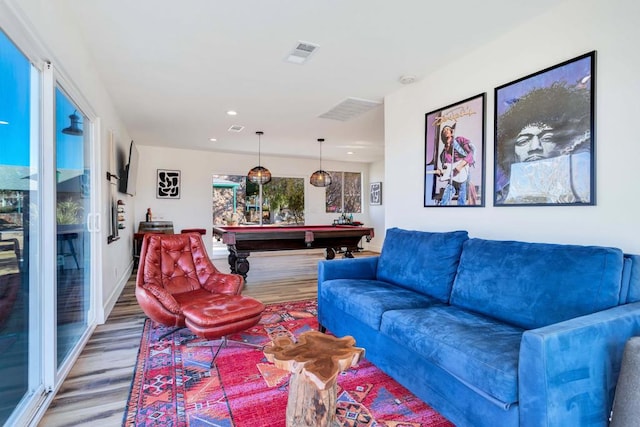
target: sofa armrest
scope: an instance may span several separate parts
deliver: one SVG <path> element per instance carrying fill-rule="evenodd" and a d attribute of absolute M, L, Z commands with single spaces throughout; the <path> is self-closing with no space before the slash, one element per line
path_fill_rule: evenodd
<path fill-rule="evenodd" d="M 566 321 L 525 332 L 521 342 L 518 373 L 520 420 L 521 426 L 565 426 L 569 425 L 592 426 L 607 426 L 621 364 L 624 347 L 629 338 L 640 334 L 640 303 L 623 305 Z"/>
<path fill-rule="evenodd" d="M 318 283 L 320 284 L 325 281 L 335 279 L 376 279 L 378 256 L 373 257 L 353 258 L 348 258 L 337 260 L 321 260 L 318 264 Z"/>

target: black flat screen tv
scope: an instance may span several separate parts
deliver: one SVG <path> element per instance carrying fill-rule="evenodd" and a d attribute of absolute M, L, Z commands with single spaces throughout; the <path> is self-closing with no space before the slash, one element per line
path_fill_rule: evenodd
<path fill-rule="evenodd" d="M 134 142 L 132 139 L 129 149 L 128 161 L 120 174 L 119 187 L 119 192 L 135 196 L 136 192 L 137 175 L 139 158 L 138 152 Z"/>

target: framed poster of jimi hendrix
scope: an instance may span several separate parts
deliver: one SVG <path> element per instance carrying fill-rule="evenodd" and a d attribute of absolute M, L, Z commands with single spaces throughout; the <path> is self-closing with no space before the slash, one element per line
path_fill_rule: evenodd
<path fill-rule="evenodd" d="M 594 135 L 595 51 L 572 59 L 501 86 L 495 89 L 495 134 L 494 145 L 495 151 L 494 206 L 573 206 L 595 205 L 594 168 Z"/>
<path fill-rule="evenodd" d="M 485 147 L 485 103 L 486 93 L 478 95 L 425 114 L 425 152 L 424 175 L 424 207 L 484 207 Z"/>

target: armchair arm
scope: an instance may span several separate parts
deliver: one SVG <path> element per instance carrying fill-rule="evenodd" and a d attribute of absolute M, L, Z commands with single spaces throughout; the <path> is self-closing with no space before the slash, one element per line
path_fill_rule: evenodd
<path fill-rule="evenodd" d="M 629 338 L 640 333 L 640 302 L 620 306 L 526 332 L 522 336 L 518 368 L 520 420 L 521 426 L 565 426 L 569 425 L 592 426 L 607 426 L 621 364 L 624 347 Z"/>
<path fill-rule="evenodd" d="M 379 255 L 374 257 L 350 258 L 329 261 L 323 260 L 319 261 L 318 266 L 318 283 L 320 284 L 326 280 L 339 279 L 375 279 L 377 274 L 377 266 Z"/>
<path fill-rule="evenodd" d="M 181 310 L 180 306 L 173 296 L 163 288 L 159 286 L 150 284 L 143 284 L 142 286 L 143 290 L 149 293 L 155 297 L 159 301 L 162 306 L 172 313 L 176 314 L 180 314 Z"/>
<path fill-rule="evenodd" d="M 148 283 L 144 283 L 135 287 L 135 294 L 139 304 L 145 314 L 154 321 L 167 326 L 184 327 L 184 316 L 179 305 L 173 296 L 163 288 L 157 285 Z"/>
<path fill-rule="evenodd" d="M 216 273 L 210 274 L 202 284 L 202 287 L 210 292 L 231 295 L 240 295 L 244 284 L 244 279 L 241 275 L 217 272 Z"/>

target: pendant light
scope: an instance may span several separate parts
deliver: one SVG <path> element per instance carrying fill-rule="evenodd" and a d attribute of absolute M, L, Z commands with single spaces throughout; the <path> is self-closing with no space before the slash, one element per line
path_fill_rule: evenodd
<path fill-rule="evenodd" d="M 261 131 L 257 131 L 256 133 L 259 139 L 259 158 L 258 165 L 250 170 L 248 174 L 248 179 L 252 182 L 261 185 L 265 184 L 271 181 L 271 172 L 265 168 L 260 165 L 261 161 L 261 137 L 264 133 Z"/>
<path fill-rule="evenodd" d="M 79 120 L 80 118 L 76 113 L 77 110 L 73 110 L 75 111 L 70 115 L 69 116 L 70 122 L 70 126 L 66 128 L 64 128 L 61 132 L 65 134 L 76 136 L 80 136 L 83 135 L 83 131 L 79 126 Z"/>
<path fill-rule="evenodd" d="M 310 178 L 310 182 L 313 186 L 320 187 L 325 187 L 330 185 L 332 181 L 330 174 L 322 169 L 322 144 L 324 141 L 323 137 L 318 139 L 320 147 L 320 168 L 312 174 Z"/>

